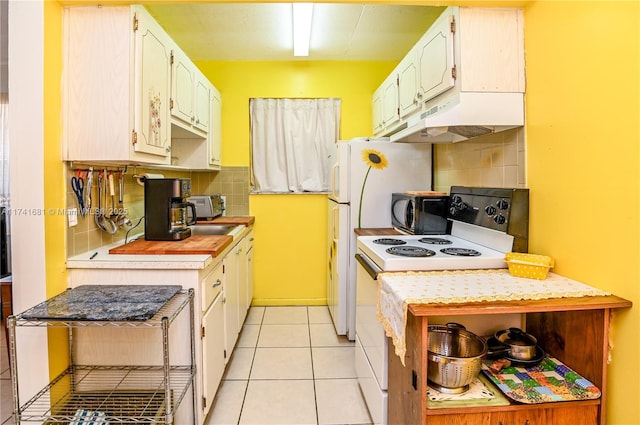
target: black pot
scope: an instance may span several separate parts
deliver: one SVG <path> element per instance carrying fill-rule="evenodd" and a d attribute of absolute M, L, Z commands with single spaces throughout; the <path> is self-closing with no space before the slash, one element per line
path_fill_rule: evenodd
<path fill-rule="evenodd" d="M 533 336 L 517 328 L 511 328 L 501 330 L 495 333 L 495 341 L 501 345 L 494 344 L 493 350 L 489 349 L 493 356 L 500 354 L 509 358 L 513 359 L 526 361 L 534 359 L 538 353 L 537 339 Z"/>

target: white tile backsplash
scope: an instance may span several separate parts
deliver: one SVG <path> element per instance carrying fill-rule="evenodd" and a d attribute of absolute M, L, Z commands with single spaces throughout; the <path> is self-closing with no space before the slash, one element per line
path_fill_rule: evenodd
<path fill-rule="evenodd" d="M 526 173 L 524 131 L 523 127 L 469 140 L 464 142 L 435 145 L 434 166 L 434 190 L 449 192 L 451 186 L 457 185 L 468 186 L 495 187 L 526 187 Z"/>

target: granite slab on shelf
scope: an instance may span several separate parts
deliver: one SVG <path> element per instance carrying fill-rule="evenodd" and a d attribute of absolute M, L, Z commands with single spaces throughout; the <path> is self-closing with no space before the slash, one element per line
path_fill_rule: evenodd
<path fill-rule="evenodd" d="M 41 303 L 27 310 L 18 316 L 24 319 L 32 320 L 93 321 L 146 321 L 152 317 L 177 293 L 183 288 L 179 285 L 84 285 L 68 290 Z"/>

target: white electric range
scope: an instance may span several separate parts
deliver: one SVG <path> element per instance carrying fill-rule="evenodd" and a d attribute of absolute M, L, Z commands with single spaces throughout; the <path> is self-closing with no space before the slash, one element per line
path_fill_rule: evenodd
<path fill-rule="evenodd" d="M 510 189 L 451 187 L 447 217 L 450 222 L 450 233 L 441 235 L 413 235 L 407 234 L 376 236 L 358 236 L 357 243 L 356 347 L 355 362 L 358 379 L 374 424 L 387 424 L 388 347 L 383 328 L 377 317 L 378 285 L 377 274 L 381 272 L 451 270 L 492 269 L 506 268 L 505 253 L 511 251 L 527 252 L 528 246 L 528 189 Z"/>

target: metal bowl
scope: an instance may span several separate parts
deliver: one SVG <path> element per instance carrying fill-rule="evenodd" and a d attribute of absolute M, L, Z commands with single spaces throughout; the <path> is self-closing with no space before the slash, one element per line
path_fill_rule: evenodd
<path fill-rule="evenodd" d="M 427 377 L 431 386 L 439 391 L 447 393 L 461 393 L 469 389 L 469 385 L 481 370 L 481 358 L 486 355 L 488 347 L 484 339 L 466 330 L 463 325 L 449 323 L 445 325 L 428 325 L 427 350 L 428 366 Z"/>

